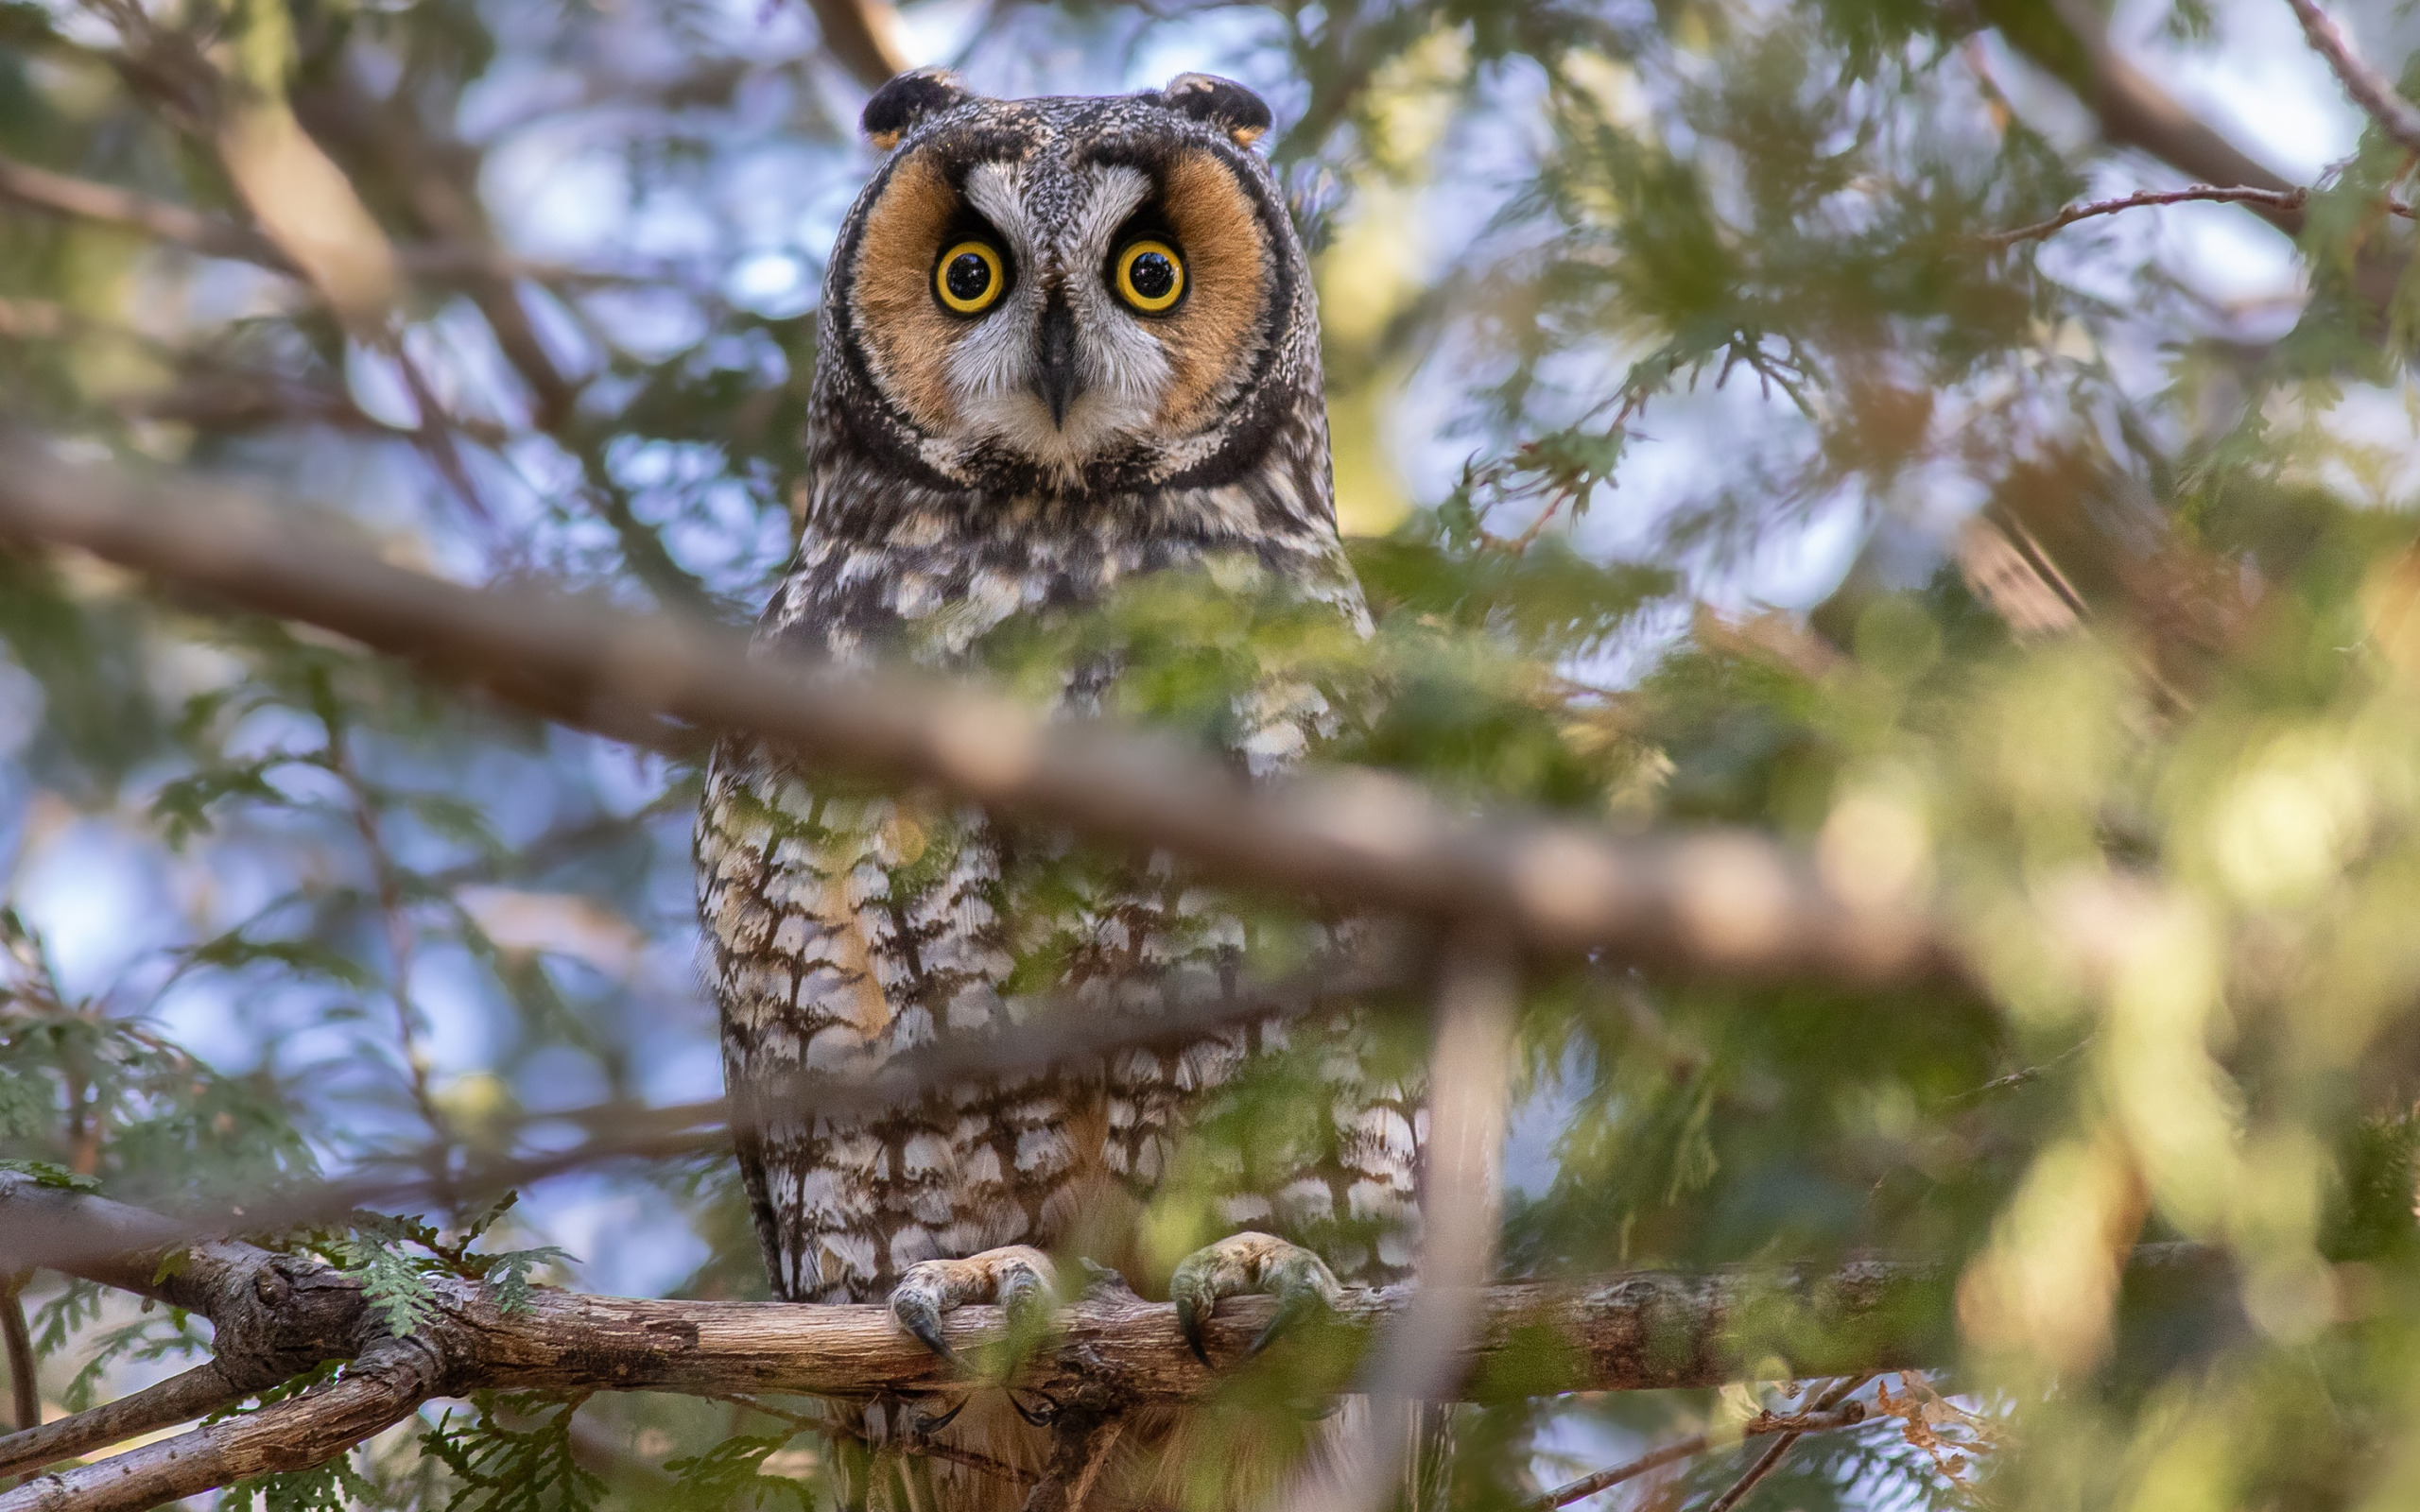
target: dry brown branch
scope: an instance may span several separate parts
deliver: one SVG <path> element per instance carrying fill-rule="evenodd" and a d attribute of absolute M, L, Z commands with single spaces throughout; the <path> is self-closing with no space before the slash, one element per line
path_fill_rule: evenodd
<path fill-rule="evenodd" d="M 1180 854 L 1213 878 L 1426 919 L 1460 919 L 1512 946 L 1552 954 L 1605 951 L 1630 963 L 1745 979 L 1810 974 L 1854 984 L 1966 980 L 1953 951 L 1916 901 L 1852 903 L 1832 893 L 1803 858 L 1759 836 L 1723 832 L 1641 838 L 1517 816 L 1476 822 L 1397 777 L 1351 767 L 1313 771 L 1277 789 L 1250 788 L 1216 760 L 1098 725 L 1045 722 L 1025 707 L 976 692 L 893 676 L 845 676 L 748 657 L 735 637 L 675 621 L 634 617 L 533 594 L 474 590 L 397 567 L 218 490 L 60 463 L 30 440 L 0 439 L 0 533 L 30 544 L 71 545 L 228 607 L 310 623 L 575 725 L 689 743 L 680 725 L 753 731 L 811 757 L 822 768 L 933 788 L 1017 819 L 1062 827 L 1097 840 Z"/>
<path fill-rule="evenodd" d="M 2026 241 L 2044 239 L 2077 222 L 2131 209 L 2199 201 L 2252 204 L 2299 213 L 2308 201 L 2308 191 L 2299 188 L 2283 191 L 2245 186 L 2219 186 L 2200 184 L 2170 191 L 2141 191 L 2117 198 L 2068 206 L 2042 222 L 1978 238 L 1982 245 L 1997 250 Z"/>
<path fill-rule="evenodd" d="M 539 1290 L 527 1307 L 507 1314 L 478 1282 L 434 1279 L 434 1318 L 402 1341 L 389 1336 L 354 1279 L 318 1262 L 231 1242 L 196 1245 L 164 1266 L 177 1228 L 164 1218 L 101 1198 L 0 1173 L 0 1246 L 76 1229 L 92 1258 L 70 1273 L 197 1311 L 212 1320 L 219 1370 L 256 1390 L 326 1360 L 354 1360 L 334 1383 L 292 1400 L 0 1493 L 0 1512 L 67 1507 L 130 1509 L 200 1492 L 240 1476 L 315 1464 L 398 1420 L 424 1400 L 483 1389 L 656 1390 L 724 1398 L 768 1390 L 850 1399 L 963 1389 L 959 1378 L 877 1306 L 641 1300 Z M 1739 1268 L 1692 1275 L 1641 1271 L 1574 1285 L 1530 1281 L 1480 1291 L 1470 1335 L 1437 1378 L 1449 1397 L 1492 1377 L 1523 1393 L 1710 1386 L 1776 1355 L 1804 1377 L 1907 1367 L 1947 1352 L 1951 1266 L 1869 1259 L 1841 1264 Z M 1135 1406 L 1194 1400 L 1215 1383 L 1184 1345 L 1172 1307 L 1103 1293 L 1067 1308 L 1053 1338 L 1013 1379 L 1072 1413 L 1105 1416 Z M 2133 1257 L 2130 1284 L 2220 1299 L 2232 1295 L 2221 1261 L 2192 1246 L 2149 1246 Z M 1236 1358 L 1268 1319 L 1273 1298 L 1230 1300 L 1209 1324 L 1215 1358 Z M 1349 1294 L 1340 1316 L 1356 1330 L 1400 1326 L 1410 1294 L 1391 1289 Z M 1001 1333 L 998 1310 L 975 1306 L 951 1313 L 943 1326 L 954 1348 L 981 1359 Z"/>
<path fill-rule="evenodd" d="M 13 1426 L 20 1431 L 38 1429 L 42 1419 L 41 1397 L 37 1374 L 37 1363 L 23 1306 L 22 1290 L 27 1274 L 0 1275 L 0 1344 L 5 1346 L 6 1365 L 10 1378 Z"/>
<path fill-rule="evenodd" d="M 1706 1512 L 1731 1512 L 1742 1499 L 1775 1469 L 1803 1435 L 1805 1429 L 1785 1429 L 1738 1480 L 1708 1507 Z M 1871 1376 L 1861 1375 L 1836 1382 L 1810 1403 L 1810 1413 L 1820 1416 L 1835 1410 Z"/>
<path fill-rule="evenodd" d="M 1657 1448 L 1634 1459 L 1569 1482 L 1529 1503 L 1527 1512 L 1550 1512 L 1662 1468 L 1736 1442 L 1782 1433 L 1800 1434 L 1829 1431 L 1861 1424 L 1868 1417 L 1863 1403 L 1848 1402 L 1829 1410 L 1789 1414 L 1762 1413 L 1735 1427 L 1688 1435 Z"/>
<path fill-rule="evenodd" d="M 383 1340 L 348 1366 L 338 1379 L 304 1394 L 86 1466 L 38 1477 L 0 1498 L 4 1512 L 138 1512 L 246 1478 L 320 1465 L 401 1420 L 433 1394 L 442 1363 L 418 1339 Z"/>
<path fill-rule="evenodd" d="M 193 1420 L 238 1402 L 259 1388 L 239 1389 L 211 1362 L 89 1411 L 0 1437 L 0 1477 L 80 1455 L 159 1429 Z"/>
<path fill-rule="evenodd" d="M 2400 96 L 2392 83 L 2355 53 L 2348 40 L 2313 0 L 2289 0 L 2311 46 L 2330 66 L 2349 96 L 2387 136 L 2410 152 L 2420 152 L 2420 111 Z"/>

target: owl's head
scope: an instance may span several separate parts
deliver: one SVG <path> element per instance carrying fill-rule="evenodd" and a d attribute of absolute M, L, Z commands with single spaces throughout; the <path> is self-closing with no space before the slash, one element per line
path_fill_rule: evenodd
<path fill-rule="evenodd" d="M 1307 377 L 1317 396 L 1316 326 L 1300 247 L 1270 172 L 1252 146 L 1271 122 L 1267 105 L 1239 84 L 1194 74 L 1138 96 L 1001 101 L 973 95 L 944 72 L 919 72 L 892 79 L 865 107 L 863 129 L 890 156 L 855 205 L 836 248 L 827 290 L 826 364 L 839 364 L 840 417 L 867 442 L 957 487 L 1013 492 L 1128 490 L 1182 481 L 1213 482 L 1222 467 L 1239 466 Z"/>

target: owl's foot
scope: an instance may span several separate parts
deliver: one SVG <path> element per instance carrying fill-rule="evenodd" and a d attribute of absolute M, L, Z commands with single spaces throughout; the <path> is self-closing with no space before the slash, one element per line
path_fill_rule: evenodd
<path fill-rule="evenodd" d="M 1057 1293 L 1055 1265 L 1045 1252 L 1025 1245 L 991 1249 L 963 1259 L 925 1261 L 910 1266 L 890 1295 L 889 1305 L 896 1320 L 941 1358 L 954 1365 L 961 1363 L 940 1331 L 942 1315 L 961 1306 L 996 1303 L 1005 1310 L 1012 1326 L 1037 1315 Z"/>
<path fill-rule="evenodd" d="M 1211 1366 L 1202 1331 L 1220 1297 L 1267 1294 L 1279 1299 L 1276 1313 L 1249 1347 L 1248 1355 L 1259 1354 L 1278 1334 L 1312 1312 L 1332 1312 L 1341 1298 L 1341 1287 L 1325 1262 L 1313 1251 L 1266 1234 L 1243 1231 L 1198 1250 L 1179 1263 L 1169 1283 L 1181 1330 L 1192 1352 L 1206 1366 Z"/>

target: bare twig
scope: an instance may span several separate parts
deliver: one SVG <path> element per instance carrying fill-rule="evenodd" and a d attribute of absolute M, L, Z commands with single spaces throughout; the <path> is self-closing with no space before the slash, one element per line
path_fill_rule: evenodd
<path fill-rule="evenodd" d="M 2176 190 L 2138 192 L 2116 198 L 2069 206 L 2042 222 L 1977 238 L 1983 245 L 1997 250 L 2026 241 L 2044 239 L 2082 220 L 2137 208 L 2198 201 L 2208 201 L 2262 205 L 2277 211 L 2300 213 L 2307 203 L 2308 191 L 2299 188 L 2283 191 L 2257 187 L 2198 184 Z"/>
<path fill-rule="evenodd" d="M 1829 1410 L 1789 1414 L 1762 1413 L 1731 1430 L 1702 1433 L 1676 1439 L 1631 1461 L 1576 1479 L 1530 1503 L 1526 1512 L 1550 1512 L 1664 1467 L 1738 1441 L 1785 1433 L 1802 1434 L 1851 1427 L 1864 1422 L 1869 1415 L 1862 1403 L 1847 1402 Z"/>
<path fill-rule="evenodd" d="M 2420 153 L 2420 110 L 2403 98 L 2389 80 L 2360 57 L 2336 25 L 2313 0 L 2287 0 L 2296 15 L 2312 48 L 2327 62 L 2349 96 L 2388 137 L 2409 151 Z"/>
<path fill-rule="evenodd" d="M 77 1456 L 174 1424 L 192 1420 L 238 1402 L 252 1392 L 231 1383 L 216 1362 L 209 1362 L 118 1400 L 64 1418 L 0 1437 L 0 1477 Z"/>
<path fill-rule="evenodd" d="M 1807 974 L 1858 983 L 1967 980 L 1955 954 L 1923 909 L 1907 904 L 1858 904 L 1834 895 L 1805 860 L 1761 837 L 1729 832 L 1645 838 L 1516 816 L 1477 823 L 1396 777 L 1357 768 L 1314 771 L 1275 789 L 1251 788 L 1215 760 L 1094 724 L 1052 723 L 1001 698 L 893 676 L 846 677 L 748 657 L 735 638 L 676 622 L 637 618 L 557 599 L 461 588 L 328 541 L 213 488 L 139 484 L 112 471 L 60 463 L 30 442 L 0 439 L 0 533 L 28 542 L 72 545 L 234 607 L 314 624 L 571 723 L 673 741 L 681 723 L 754 732 L 833 770 L 934 788 L 1013 818 L 1184 857 L 1211 877 L 1428 919 L 1460 918 L 1533 953 L 1609 952 L 1631 963 L 1746 979 Z"/>
<path fill-rule="evenodd" d="M 1791 1429 L 1783 1432 L 1734 1486 L 1709 1505 L 1707 1512 L 1730 1512 L 1757 1485 L 1773 1471 L 1804 1435 L 1805 1430 Z M 1811 1413 L 1824 1414 L 1837 1407 L 1870 1379 L 1870 1375 L 1859 1375 L 1837 1382 L 1815 1400 L 1810 1408 Z"/>
<path fill-rule="evenodd" d="M 1429 1064 L 1430 1135 L 1421 1186 L 1423 1234 L 1413 1303 L 1362 1370 L 1362 1392 L 1374 1399 L 1353 1437 L 1270 1503 L 1300 1512 L 1374 1512 L 1385 1504 L 1409 1440 L 1413 1409 L 1421 1402 L 1453 1397 L 1495 1263 L 1499 1217 L 1499 1163 L 1506 1128 L 1516 986 L 1514 964 L 1503 953 L 1466 937 L 1450 947 L 1437 981 L 1438 1028 Z"/>

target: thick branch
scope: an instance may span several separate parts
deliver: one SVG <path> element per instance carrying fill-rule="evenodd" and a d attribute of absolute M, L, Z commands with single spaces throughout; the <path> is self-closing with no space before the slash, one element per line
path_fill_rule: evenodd
<path fill-rule="evenodd" d="M 1019 704 L 898 677 L 846 678 L 748 657 L 736 638 L 673 622 L 643 619 L 530 594 L 475 591 L 397 567 L 203 487 L 137 484 L 117 472 L 60 464 L 30 443 L 0 441 L 0 534 L 29 542 L 71 545 L 233 607 L 314 624 L 572 723 L 644 732 L 651 716 L 762 735 L 831 770 L 932 787 L 1015 818 L 1063 827 L 1100 841 L 1179 853 L 1216 878 L 1425 918 L 1457 918 L 1537 953 L 1609 952 L 1629 963 L 1751 979 L 1806 973 L 1857 983 L 1964 980 L 1951 950 L 1919 907 L 1894 903 L 1855 906 L 1830 892 L 1799 857 L 1761 838 L 1733 832 L 1643 839 L 1530 818 L 1475 823 L 1400 779 L 1357 768 L 1314 772 L 1273 791 L 1250 788 L 1216 761 L 1100 726 L 1046 722 Z"/>
<path fill-rule="evenodd" d="M 320 1465 L 406 1417 L 436 1392 L 437 1362 L 416 1340 L 387 1340 L 348 1368 L 338 1379 L 308 1393 L 93 1464 L 37 1478 L 0 1498 L 0 1512 L 138 1512 L 246 1478 Z"/>
<path fill-rule="evenodd" d="M 0 1478 L 82 1454 L 165 1427 L 193 1420 L 236 1403 L 258 1389 L 234 1386 L 215 1360 L 104 1405 L 59 1420 L 0 1437 Z"/>
<path fill-rule="evenodd" d="M 79 1507 L 132 1507 L 196 1493 L 237 1477 L 316 1463 L 397 1420 L 424 1400 L 484 1389 L 655 1390 L 724 1398 L 765 1390 L 851 1399 L 963 1391 L 965 1383 L 880 1307 L 646 1300 L 540 1290 L 527 1306 L 508 1314 L 477 1282 L 434 1280 L 435 1319 L 403 1342 L 386 1336 L 363 1308 L 356 1282 L 316 1263 L 238 1244 L 199 1246 L 176 1265 L 123 1259 L 86 1268 L 91 1277 L 197 1309 L 212 1318 L 227 1373 L 358 1355 L 358 1363 L 320 1392 L 0 1495 L 0 1512 L 63 1506 L 69 1494 Z M 1861 1374 L 1933 1362 L 1950 1350 L 1948 1266 L 1871 1259 L 1836 1265 L 1763 1266 L 1695 1274 L 1635 1272 L 1583 1284 L 1521 1283 L 1487 1287 L 1438 1395 L 1484 1397 L 1715 1385 L 1772 1358 L 1799 1377 Z M 1196 1400 L 1217 1383 L 1184 1345 L 1171 1306 L 1128 1296 L 1094 1296 L 1064 1310 L 1056 1337 L 1013 1378 L 1080 1416 Z M 0 1175 L 0 1244 L 41 1217 L 137 1241 L 161 1230 L 164 1221 L 103 1199 Z M 2222 1298 L 2230 1295 L 2221 1261 L 2188 1246 L 2137 1250 L 2129 1277 L 2140 1288 Z M 1206 1332 L 1214 1360 L 1239 1360 L 1275 1304 L 1259 1297 L 1224 1302 Z M 959 1353 L 983 1359 L 1001 1335 L 998 1309 L 970 1306 L 948 1314 L 942 1331 Z M 1340 1321 L 1357 1332 L 1400 1324 L 1411 1293 L 1395 1288 L 1348 1295 Z M 120 1479 L 150 1501 L 119 1498 Z"/>

